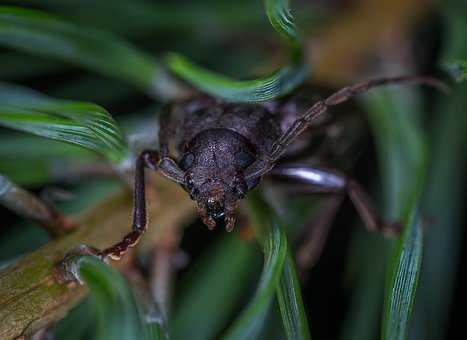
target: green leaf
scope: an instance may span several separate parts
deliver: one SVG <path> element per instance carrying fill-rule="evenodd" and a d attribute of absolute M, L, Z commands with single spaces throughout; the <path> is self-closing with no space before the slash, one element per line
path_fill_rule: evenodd
<path fill-rule="evenodd" d="M 261 236 L 259 237 L 264 255 L 264 263 L 263 268 L 257 289 L 251 301 L 228 329 L 222 338 L 230 340 L 243 339 L 253 339 L 257 336 L 263 325 L 273 298 L 275 290 L 277 289 L 287 254 L 287 243 L 285 234 L 278 224 L 276 220 L 269 218 L 260 224 L 265 226 L 266 230 L 257 230 Z M 252 213 L 256 211 L 255 203 L 257 203 L 257 198 L 253 197 L 258 193 L 250 193 L 248 199 L 249 209 Z M 259 220 L 253 223 L 257 224 L 259 229 Z"/>
<path fill-rule="evenodd" d="M 396 250 L 393 254 L 390 264 L 389 283 L 386 292 L 384 314 L 382 332 L 382 339 L 406 339 L 408 335 L 413 305 L 415 297 L 421 265 L 423 244 L 423 229 L 421 218 L 417 211 L 414 211 L 407 223 L 404 231 L 397 243 Z"/>
<path fill-rule="evenodd" d="M 78 169 L 98 162 L 98 158 L 96 154 L 85 149 L 72 145 L 53 140 L 47 140 L 37 136 L 14 132 L 6 133 L 6 131 L 0 135 L 0 172 L 7 176 L 16 183 L 23 186 L 33 186 L 38 187 L 48 181 L 54 181 L 65 178 L 69 175 L 69 171 L 78 168 Z M 17 157 L 19 153 L 22 157 Z"/>
<path fill-rule="evenodd" d="M 40 136 L 73 144 L 95 151 L 116 163 L 121 162 L 127 158 L 129 151 L 123 136 L 118 126 L 109 113 L 103 108 L 92 103 L 58 100 L 49 98 L 31 90 L 16 86 L 0 85 L 0 125 Z"/>
<path fill-rule="evenodd" d="M 452 60 L 454 61 L 449 61 L 444 63 L 444 67 L 452 76 L 455 80 L 459 82 L 467 80 L 467 60 Z"/>
<path fill-rule="evenodd" d="M 419 290 L 420 298 L 417 298 L 414 314 L 415 325 L 410 335 L 410 339 L 423 340 L 440 340 L 446 338 L 451 319 L 450 312 L 455 301 L 453 295 L 456 289 L 456 281 L 462 254 L 461 248 L 465 233 L 464 223 L 465 217 L 465 191 L 467 163 L 465 148 L 467 141 L 467 117 L 465 110 L 467 103 L 467 82 L 453 86 L 449 96 L 439 98 L 436 104 L 432 121 L 430 125 L 430 140 L 432 149 L 429 173 L 430 180 L 424 196 L 423 211 L 432 220 L 425 232 L 424 256 Z M 442 15 L 443 19 L 443 47 L 441 60 L 446 61 L 459 59 L 467 61 L 467 22 L 465 14 L 467 7 L 466 1 L 443 1 Z M 440 202 L 449 202 L 449 204 L 440 204 Z"/>
<path fill-rule="evenodd" d="M 300 287 L 293 260 L 287 249 L 287 241 L 284 229 L 277 215 L 272 210 L 259 196 L 258 192 L 249 194 L 248 203 L 249 215 L 252 219 L 253 226 L 258 239 L 262 246 L 265 257 L 265 270 L 275 251 L 281 258 L 281 263 L 277 262 L 276 267 L 281 266 L 280 271 L 273 276 L 270 276 L 267 285 L 263 285 L 267 278 L 263 272 L 257 292 L 252 302 L 230 331 L 229 336 L 233 339 L 253 338 L 257 334 L 269 308 L 272 297 L 271 288 L 276 290 L 284 326 L 288 339 L 310 339 L 309 330 L 300 291 Z M 250 313 L 251 320 L 247 321 L 246 317 L 254 307 L 257 313 Z M 262 301 L 257 297 L 261 294 L 263 297 Z"/>
<path fill-rule="evenodd" d="M 181 285 L 180 292 L 177 296 L 178 301 L 171 324 L 171 335 L 173 339 L 182 339 L 200 340 L 215 339 L 219 332 L 225 328 L 227 322 L 237 307 L 259 265 L 255 260 L 256 253 L 252 245 L 245 242 L 236 237 L 227 236 L 197 262 L 192 272 Z M 197 325 L 196 332 L 193 332 L 193 325 Z"/>
<path fill-rule="evenodd" d="M 167 31 L 192 38 L 192 36 L 201 35 L 205 37 L 205 30 L 196 30 L 201 23 L 208 19 L 211 27 L 216 27 L 216 32 L 209 32 L 215 36 L 231 31 L 234 26 L 239 25 L 243 28 L 245 24 L 250 25 L 260 21 L 257 14 L 255 3 L 250 1 L 222 2 L 217 1 L 177 2 L 149 2 L 145 0 L 113 0 L 110 7 L 107 0 L 69 0 L 65 1 L 57 0 L 42 0 L 40 6 L 51 11 L 58 12 L 92 26 L 115 32 L 120 35 L 137 37 L 141 38 Z M 14 4 L 25 6 L 37 5 L 36 0 L 12 0 Z"/>
<path fill-rule="evenodd" d="M 161 330 L 161 321 L 156 318 L 146 317 L 138 306 L 134 296 L 128 284 L 122 276 L 114 269 L 92 256 L 79 256 L 73 260 L 80 280 L 84 281 L 90 289 L 90 298 L 96 314 L 97 323 L 95 339 L 159 339 L 164 336 Z"/>
<path fill-rule="evenodd" d="M 288 339 L 311 339 L 309 328 L 303 303 L 301 295 L 301 290 L 293 258 L 289 250 L 277 291 L 277 295 L 284 326 Z"/>
<path fill-rule="evenodd" d="M 348 272 L 346 276 L 347 289 L 351 295 L 345 321 L 341 333 L 340 340 L 374 340 L 380 332 L 381 309 L 383 301 L 384 291 L 384 286 L 386 275 L 386 263 L 390 242 L 377 233 L 370 233 L 362 227 L 362 223 L 359 220 L 357 228 L 352 237 L 349 254 L 347 256 L 347 266 Z"/>
<path fill-rule="evenodd" d="M 465 1 L 451 0 L 453 1 L 446 1 L 442 9 L 441 14 L 442 14 L 445 28 L 443 32 L 443 47 L 441 59 L 441 66 L 451 74 L 456 81 L 463 81 L 467 79 L 467 52 L 466 37 L 467 21 L 465 18 L 465 12 L 467 8 Z"/>
<path fill-rule="evenodd" d="M 389 273 L 386 288 L 384 304 L 383 324 L 381 338 L 386 340 L 399 339 L 405 339 L 408 335 L 412 309 L 415 297 L 421 265 L 423 242 L 421 219 L 418 213 L 418 208 L 425 182 L 427 165 L 427 149 L 424 137 L 420 132 L 417 111 L 418 107 L 416 98 L 411 91 L 397 92 L 388 89 L 375 92 L 368 98 L 367 103 L 370 110 L 370 119 L 379 150 L 378 155 L 383 166 L 383 173 L 385 180 L 386 200 L 387 211 L 393 219 L 400 221 L 405 229 L 396 241 L 389 265 Z"/>
<path fill-rule="evenodd" d="M 92 332 L 92 327 L 96 321 L 93 318 L 93 305 L 89 298 L 85 298 L 85 300 L 80 303 L 69 312 L 64 319 L 60 320 L 56 325 L 54 325 L 51 331 L 53 335 L 53 339 L 60 340 L 76 340 L 89 339 Z M 73 332 L 69 331 L 73 328 Z"/>
<path fill-rule="evenodd" d="M 152 58 L 112 34 L 106 33 L 86 27 L 73 24 L 39 11 L 16 7 L 0 6 L 0 45 L 49 58 L 54 58 L 74 64 L 108 76 L 116 78 L 130 83 L 151 94 L 162 90 L 163 83 L 168 81 L 167 77 L 159 64 Z"/>
<path fill-rule="evenodd" d="M 302 58 L 301 43 L 298 36 L 293 19 L 291 15 L 287 0 L 264 0 L 265 9 L 269 20 L 274 29 L 284 38 L 290 46 L 291 50 L 291 58 L 290 63 L 269 75 L 258 79 L 250 80 L 236 80 L 229 77 L 212 72 L 194 64 L 186 58 L 176 54 L 171 54 L 166 58 L 166 62 L 170 70 L 194 86 L 212 95 L 217 96 L 229 101 L 244 102 L 257 102 L 266 101 L 288 93 L 301 84 L 306 77 L 307 73 L 307 68 Z"/>
<path fill-rule="evenodd" d="M 441 99 L 436 106 L 436 114 L 431 127 L 432 155 L 429 174 L 430 182 L 427 188 L 423 203 L 423 210 L 427 216 L 432 217 L 434 221 L 430 223 L 425 233 L 424 260 L 420 282 L 420 291 L 421 299 L 417 299 L 415 311 L 415 320 L 420 321 L 415 328 L 416 334 L 410 339 L 445 339 L 448 324 L 450 320 L 449 311 L 453 302 L 453 294 L 459 266 L 464 229 L 463 223 L 465 214 L 465 194 L 464 190 L 466 182 L 465 173 L 467 166 L 467 159 L 464 151 L 467 140 L 467 116 L 465 115 L 467 83 L 463 83 L 453 89 L 452 94 L 448 97 Z M 449 202 L 449 204 L 440 204 L 440 202 Z"/>
<path fill-rule="evenodd" d="M 67 68 L 65 64 L 53 60 L 27 54 L 19 53 L 16 51 L 5 51 L 0 54 L 0 79 L 7 81 L 44 76 L 65 71 Z"/>

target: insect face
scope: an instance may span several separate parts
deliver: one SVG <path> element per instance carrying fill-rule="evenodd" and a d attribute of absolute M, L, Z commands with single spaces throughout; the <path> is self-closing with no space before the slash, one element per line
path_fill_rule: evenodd
<path fill-rule="evenodd" d="M 199 134 L 186 146 L 184 154 L 180 162 L 181 169 L 185 171 L 184 188 L 197 203 L 199 213 L 205 224 L 210 228 L 214 228 L 218 219 L 224 218 L 227 230 L 232 230 L 235 223 L 238 200 L 243 198 L 249 189 L 243 175 L 243 170 L 247 167 L 256 159 L 253 148 L 238 134 L 228 129 L 210 129 Z"/>

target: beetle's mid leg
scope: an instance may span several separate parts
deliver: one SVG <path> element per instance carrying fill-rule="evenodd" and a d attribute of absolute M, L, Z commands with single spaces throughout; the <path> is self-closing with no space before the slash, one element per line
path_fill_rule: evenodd
<path fill-rule="evenodd" d="M 324 204 L 317 217 L 313 215 L 313 220 L 308 223 L 301 242 L 296 254 L 298 271 L 301 277 L 304 277 L 306 272 L 315 265 L 320 258 L 325 245 L 333 222 L 338 212 L 344 197 L 343 195 L 339 194 L 329 195 Z"/>
<path fill-rule="evenodd" d="M 145 196 L 145 175 L 144 171 L 146 167 L 153 170 L 157 170 L 160 158 L 158 152 L 146 150 L 141 153 L 136 162 L 134 192 L 134 205 L 132 231 L 125 236 L 121 241 L 110 247 L 102 251 L 102 255 L 104 258 L 109 257 L 115 260 L 119 260 L 126 251 L 137 244 L 147 227 L 147 220 Z"/>
<path fill-rule="evenodd" d="M 386 235 L 397 235 L 401 230 L 401 223 L 386 221 L 379 216 L 372 205 L 368 195 L 362 187 L 354 180 L 338 172 L 301 164 L 279 165 L 271 171 L 271 175 L 284 178 L 294 179 L 309 185 L 311 191 L 318 193 L 341 194 L 347 193 L 368 230 L 381 232 Z"/>

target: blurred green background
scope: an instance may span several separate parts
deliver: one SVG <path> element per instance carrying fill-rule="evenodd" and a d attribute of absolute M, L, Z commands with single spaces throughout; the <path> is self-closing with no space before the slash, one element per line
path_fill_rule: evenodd
<path fill-rule="evenodd" d="M 352 174 L 368 189 L 385 217 L 404 221 L 406 231 L 397 239 L 367 232 L 348 199 L 343 202 L 316 265 L 307 269 L 295 266 L 293 261 L 326 201 L 324 197 L 295 194 L 269 183 L 262 183 L 262 193 L 270 199 L 266 205 L 257 194 L 245 207 L 238 231 L 227 235 L 221 228 L 210 233 L 194 216 L 188 205 L 171 205 L 167 227 L 155 222 L 136 255 L 118 267 L 122 275 L 87 257 L 80 265 L 81 276 L 92 292 L 59 321 L 45 324 L 36 337 L 63 339 L 159 339 L 215 339 L 220 338 L 313 339 L 449 339 L 462 330 L 465 275 L 460 270 L 465 263 L 464 215 L 467 126 L 467 7 L 466 1 L 386 0 L 337 0 L 291 1 L 290 5 L 301 41 L 282 31 L 282 40 L 271 26 L 265 8 L 281 8 L 283 1 L 251 1 L 49 0 L 7 0 L 0 3 L 0 192 L 3 178 L 37 195 L 54 193 L 53 204 L 66 215 L 79 216 L 124 190 L 133 155 L 144 146 L 157 143 L 159 109 L 164 103 L 184 97 L 188 91 L 218 91 L 219 96 L 240 101 L 255 101 L 303 90 L 309 103 L 339 88 L 372 77 L 406 74 L 427 74 L 446 80 L 452 90 L 446 95 L 422 87 L 395 87 L 372 92 L 334 110 L 331 122 L 341 131 L 337 140 L 312 139 L 311 153 L 300 156 L 311 159 L 315 152 L 325 155 L 327 163 Z M 0 282 L 9 282 L 6 269 L 51 240 L 44 228 L 0 206 Z M 82 132 L 81 147 L 32 135 L 51 136 L 53 122 L 63 134 L 65 124 L 71 137 Z M 94 107 L 79 106 L 78 101 L 98 104 L 113 116 L 100 131 L 93 130 L 108 113 Z M 25 126 L 41 115 L 47 128 L 29 135 Z M 0 307 L 5 300 L 16 287 L 0 283 Z M 148 199 L 164 200 L 174 193 L 165 187 Z M 231 79 L 262 79 L 263 86 L 239 83 Z M 278 80 L 261 78 L 279 68 Z M 205 68 L 230 78 L 213 79 Z M 204 67 L 201 71 L 184 57 Z M 98 113 L 92 122 L 88 112 Z M 15 313 L 4 308 L 0 313 Z"/>

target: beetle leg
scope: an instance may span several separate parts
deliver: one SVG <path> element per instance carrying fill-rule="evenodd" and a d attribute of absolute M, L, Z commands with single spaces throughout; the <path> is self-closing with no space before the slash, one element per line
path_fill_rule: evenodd
<path fill-rule="evenodd" d="M 282 165 L 278 166 L 271 171 L 271 175 L 277 177 L 297 180 L 310 186 L 313 191 L 321 193 L 339 194 L 343 194 L 347 193 L 360 216 L 369 231 L 379 231 L 387 235 L 393 235 L 399 233 L 401 229 L 401 224 L 397 222 L 388 222 L 383 220 L 376 212 L 372 205 L 368 195 L 358 182 L 353 179 L 338 172 L 309 166 L 307 165 L 292 164 L 288 165 Z"/>
<path fill-rule="evenodd" d="M 135 246 L 138 242 L 146 229 L 147 225 L 145 194 L 145 174 L 144 172 L 146 167 L 153 170 L 158 170 L 158 165 L 160 160 L 159 153 L 155 151 L 146 150 L 141 153 L 136 162 L 134 193 L 134 206 L 132 231 L 125 236 L 123 240 L 108 248 L 102 251 L 102 255 L 105 259 L 107 256 L 115 260 L 119 260 L 124 253 L 131 247 Z"/>
<path fill-rule="evenodd" d="M 326 201 L 319 215 L 311 221 L 306 228 L 305 234 L 296 254 L 297 261 L 297 265 L 300 275 L 303 277 L 308 269 L 314 266 L 320 257 L 327 240 L 330 229 L 341 204 L 343 199 L 343 195 L 331 195 Z"/>
<path fill-rule="evenodd" d="M 371 80 L 343 88 L 325 99 L 317 102 L 289 127 L 276 142 L 272 145 L 271 149 L 267 155 L 259 159 L 248 168 L 245 173 L 245 179 L 249 179 L 253 177 L 260 177 L 272 170 L 275 164 L 285 152 L 287 148 L 294 139 L 303 132 L 314 122 L 326 112 L 330 107 L 335 106 L 346 101 L 355 96 L 366 92 L 375 87 L 405 83 L 418 83 L 434 87 L 446 93 L 447 89 L 445 84 L 435 78 L 420 76 L 400 76 L 402 77 L 380 78 Z"/>

